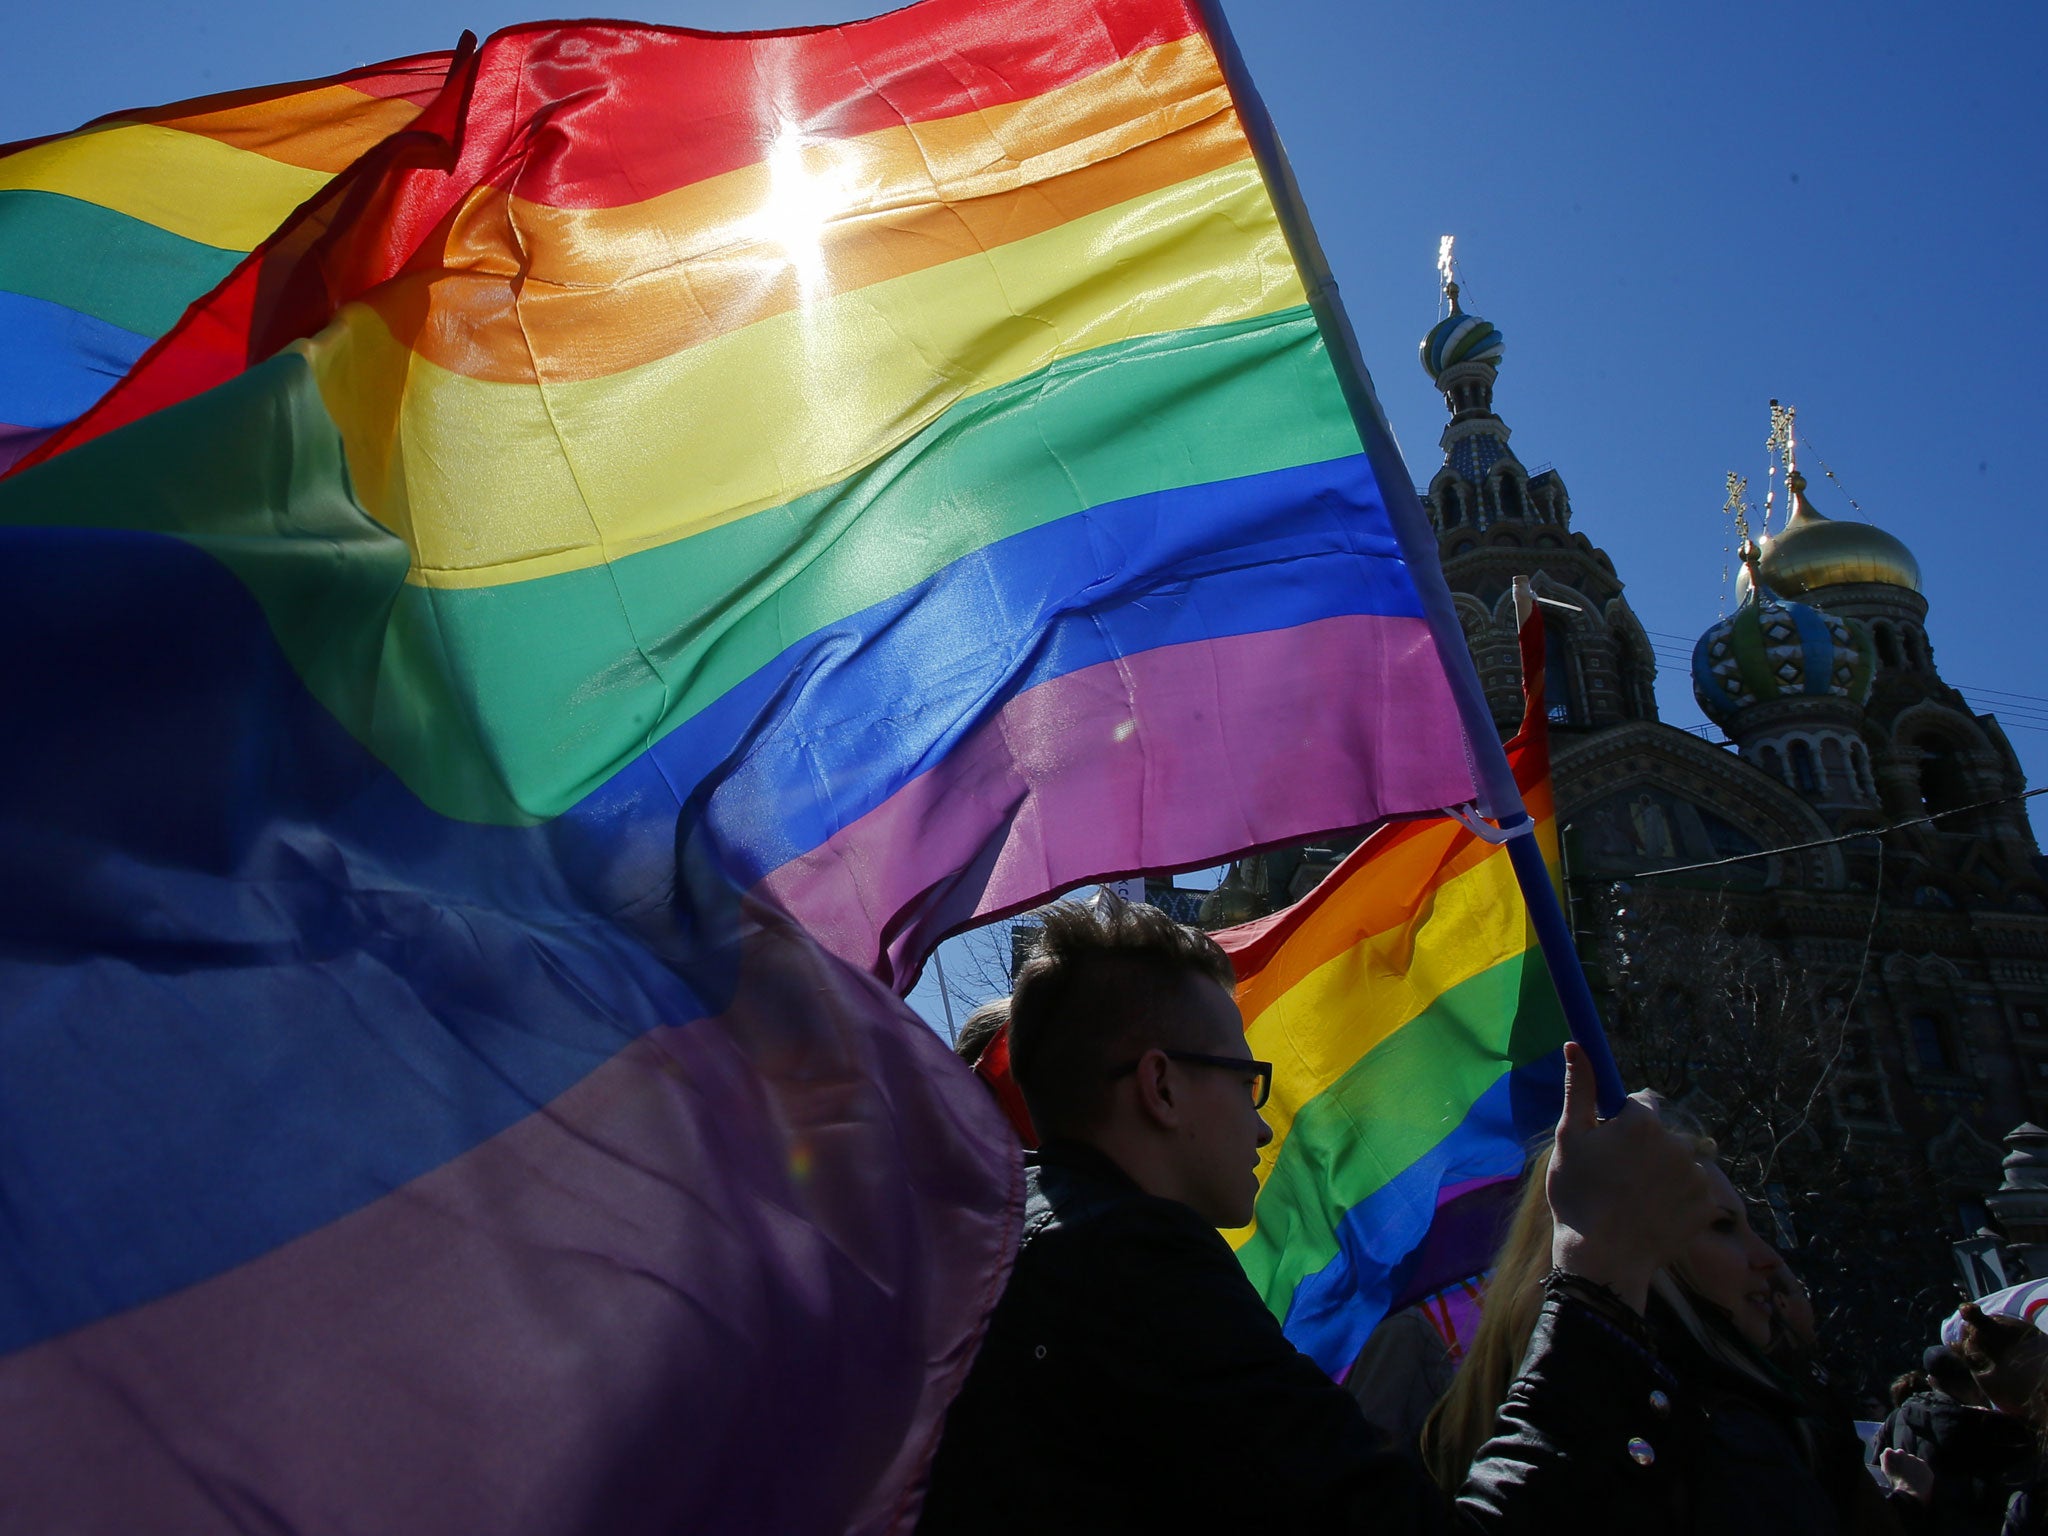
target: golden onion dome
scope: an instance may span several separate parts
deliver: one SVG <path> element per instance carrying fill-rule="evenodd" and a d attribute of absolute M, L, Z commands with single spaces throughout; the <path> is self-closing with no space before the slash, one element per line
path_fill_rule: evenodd
<path fill-rule="evenodd" d="M 1200 926 L 1211 931 L 1240 925 L 1266 915 L 1267 906 L 1245 877 L 1242 861 L 1232 863 L 1223 880 L 1199 903 L 1198 918 Z"/>
<path fill-rule="evenodd" d="M 1883 530 L 1867 523 L 1831 519 L 1814 510 L 1804 495 L 1806 480 L 1795 468 L 1787 478 L 1792 512 L 1781 532 L 1762 540 L 1758 572 L 1765 586 L 1783 597 L 1798 597 L 1820 588 L 1867 582 L 1885 583 L 1920 592 L 1921 578 L 1917 560 L 1903 542 Z M 1746 595 L 1750 583 L 1746 566 L 1738 581 L 1738 593 Z"/>

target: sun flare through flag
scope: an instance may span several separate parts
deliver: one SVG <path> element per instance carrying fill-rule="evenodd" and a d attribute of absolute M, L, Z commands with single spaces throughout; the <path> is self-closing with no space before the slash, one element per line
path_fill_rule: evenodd
<path fill-rule="evenodd" d="M 1489 1268 L 1504 1212 L 1498 1185 L 1521 1174 L 1532 1140 L 1555 1124 L 1561 1102 L 1564 1019 L 1505 849 L 1488 843 L 1453 819 L 1402 822 L 1374 833 L 1302 901 L 1266 919 L 1215 935 L 1232 958 L 1252 1054 L 1275 1064 L 1267 1118 L 1276 1134 L 1262 1154 L 1254 1225 L 1228 1237 L 1293 1342 L 1335 1376 L 1346 1370 L 1381 1317 Z M 1542 620 L 1535 615 L 1520 626 L 1525 713 L 1508 753 L 1548 866 L 1557 872 L 1558 847 L 1549 776 Z"/>
<path fill-rule="evenodd" d="M 743 36 L 604 22 L 519 26 L 412 66 L 398 107 L 314 135 L 333 149 L 263 231 L 157 227 L 222 254 L 156 300 L 137 352 L 45 413 L 0 483 L 0 632 L 16 657 L 0 693 L 17 747 L 0 766 L 0 1186 L 16 1252 L 0 1272 L 0 1388 L 44 1405 L 34 1432 L 0 1445 L 0 1480 L 42 1523 L 228 1529 L 247 1515 L 312 1529 L 897 1530 L 1015 1244 L 1016 1146 L 983 1092 L 898 999 L 943 934 L 1098 876 L 1209 863 L 1243 849 L 1471 801 L 1475 785 L 1405 517 L 1376 476 L 1392 446 L 1362 438 L 1199 6 L 1180 0 L 931 0 L 868 22 Z M 175 136 L 334 89 L 324 83 L 221 99 L 133 142 L 120 177 L 169 189 L 153 208 L 218 206 L 249 166 Z M 123 283 L 157 271 L 132 232 L 70 209 Z M 20 225 L 0 207 L 0 286 L 27 268 Z M 269 156 L 296 131 L 272 125 L 232 148 Z"/>

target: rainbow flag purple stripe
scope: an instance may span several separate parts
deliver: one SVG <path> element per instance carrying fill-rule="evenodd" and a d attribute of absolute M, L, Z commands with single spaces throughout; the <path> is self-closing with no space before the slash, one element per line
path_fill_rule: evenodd
<path fill-rule="evenodd" d="M 103 391 L 62 403 L 0 485 L 0 638 L 15 656 L 0 701 L 23 748 L 0 760 L 0 1198 L 12 1223 L 0 1274 L 0 1394 L 38 1402 L 37 1425 L 0 1446 L 0 1479 L 37 1527 L 783 1531 L 904 1529 L 939 1417 L 976 1344 L 1015 1240 L 1016 1148 L 991 1104 L 898 998 L 944 933 L 1096 876 L 1209 862 L 1247 847 L 1470 800 L 1474 781 L 1415 573 L 1352 415 L 1197 6 L 1178 0 L 935 1 L 847 27 L 731 37 L 615 23 L 517 27 L 454 54 L 399 127 L 337 163 Z M 243 162 L 154 135 L 197 207 Z"/>

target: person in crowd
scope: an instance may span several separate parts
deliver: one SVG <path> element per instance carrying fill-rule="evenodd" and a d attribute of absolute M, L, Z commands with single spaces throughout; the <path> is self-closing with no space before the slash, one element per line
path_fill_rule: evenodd
<path fill-rule="evenodd" d="M 1704 1415 L 1706 1474 L 1697 1486 L 1696 1528 L 1703 1530 L 1846 1532 L 1897 1530 L 1900 1522 L 1865 1469 L 1861 1443 L 1850 1417 L 1808 1366 L 1812 1341 L 1788 1335 L 1786 1293 L 1791 1281 L 1780 1255 L 1751 1228 L 1743 1201 L 1718 1165 L 1708 1165 L 1717 1193 L 1717 1215 L 1657 1281 L 1651 1321 L 1661 1354 L 1690 1388 Z"/>
<path fill-rule="evenodd" d="M 1695 1134 L 1685 1137 L 1713 1189 L 1713 1215 L 1655 1279 L 1648 1317 L 1660 1360 L 1674 1372 L 1694 1410 L 1684 1422 L 1687 1469 L 1683 1530 L 1701 1532 L 1864 1532 L 1919 1524 L 1916 1508 L 1894 1512 L 1865 1470 L 1852 1419 L 1811 1363 L 1815 1328 L 1810 1300 L 1780 1256 L 1751 1229 L 1744 1203 L 1718 1165 L 1713 1142 Z M 1537 1278 L 1549 1234 L 1547 1204 L 1541 1197 L 1547 1155 L 1539 1152 L 1497 1263 L 1478 1334 L 1462 1371 L 1424 1430 L 1424 1454 L 1431 1474 L 1442 1486 L 1456 1487 L 1494 1425 L 1541 1296 Z"/>
<path fill-rule="evenodd" d="M 2044 1437 L 2048 1437 L 2048 1339 L 2029 1321 L 1987 1315 L 1972 1303 L 1961 1308 L 1962 1335 L 1956 1351 L 1968 1366 L 1976 1386 L 1993 1409 L 2026 1427 L 2028 1442 L 2020 1466 L 2007 1475 L 2013 1486 L 2000 1528 L 2005 1536 L 2044 1536 L 2048 1531 L 2048 1469 L 2043 1460 Z M 1939 1507 L 1941 1483 L 1936 1472 L 1929 1505 Z"/>
<path fill-rule="evenodd" d="M 1023 1147 L 1035 1147 L 1038 1135 L 1008 1067 L 1006 1031 L 1010 1014 L 1010 998 L 1002 997 L 982 1003 L 965 1019 L 954 1044 L 955 1053 L 975 1072 L 1011 1124 Z"/>
<path fill-rule="evenodd" d="M 2030 1321 L 1986 1314 L 1972 1302 L 1961 1307 L 1962 1333 L 1957 1352 L 1969 1367 L 1974 1384 L 1991 1406 L 2001 1412 L 2020 1417 L 2040 1418 L 2044 1377 L 2048 1377 L 2048 1338 Z"/>
<path fill-rule="evenodd" d="M 1494 1264 L 1477 1329 L 1458 1372 L 1425 1421 L 1421 1435 L 1421 1455 L 1431 1477 L 1445 1490 L 1457 1490 L 1481 1447 L 1493 1435 L 1501 1404 L 1506 1400 L 1533 1335 L 1544 1301 L 1544 1283 L 1551 1261 L 1553 1225 L 1546 1192 L 1550 1148 L 1546 1145 L 1534 1155 L 1524 1176 L 1520 1199 Z"/>
<path fill-rule="evenodd" d="M 1567 1048 L 1567 1089 L 1545 1185 L 1553 1233 L 1541 1307 L 1522 1366 L 1453 1507 L 1369 1429 L 1346 1392 L 1290 1346 L 1219 1231 L 1251 1221 L 1270 1067 L 1250 1057 L 1227 959 L 1208 937 L 1148 907 L 1112 902 L 1093 910 L 1063 903 L 1041 912 L 1041 944 L 1016 981 L 1008 1033 L 1012 1070 L 1044 1141 L 1027 1159 L 1021 1252 L 937 1447 L 919 1528 L 929 1536 L 955 1532 L 1423 1531 L 1552 1532 L 1609 1524 L 1671 1527 L 1684 1507 L 1683 1458 L 1661 1458 L 1656 1441 L 1678 1427 L 1689 1410 L 1653 1351 L 1643 1316 L 1653 1275 L 1714 1217 L 1714 1189 L 1685 1143 L 1636 1102 L 1608 1121 L 1597 1119 L 1590 1063 L 1576 1045 Z"/>
<path fill-rule="evenodd" d="M 990 1041 L 1008 1022 L 1010 1001 L 1007 996 L 982 1003 L 973 1010 L 961 1024 L 953 1048 L 956 1055 L 971 1067 L 977 1064 Z"/>
<path fill-rule="evenodd" d="M 1455 1382 L 1459 1366 L 1451 1344 L 1423 1303 L 1392 1311 L 1374 1328 L 1342 1379 L 1365 1420 L 1401 1453 L 1419 1456 L 1420 1435 L 1436 1404 Z"/>
<path fill-rule="evenodd" d="M 1943 1536 L 1993 1536 L 2000 1530 L 2012 1493 L 2026 1478 L 2034 1458 L 2035 1434 L 2026 1416 L 1992 1411 L 1978 1388 L 1965 1359 L 1945 1346 L 1935 1345 L 1924 1353 L 1921 1370 L 1901 1379 L 1917 1378 L 1921 1385 L 1902 1400 L 1881 1427 L 1875 1440 L 1879 1449 L 1915 1456 L 1927 1464 L 1931 1480 L 1928 1496 L 1932 1530 Z"/>
<path fill-rule="evenodd" d="M 1910 1399 L 1927 1392 L 1930 1385 L 1929 1377 L 1924 1370 L 1912 1370 L 1895 1377 L 1889 1387 L 1888 1392 L 1894 1414 Z"/>

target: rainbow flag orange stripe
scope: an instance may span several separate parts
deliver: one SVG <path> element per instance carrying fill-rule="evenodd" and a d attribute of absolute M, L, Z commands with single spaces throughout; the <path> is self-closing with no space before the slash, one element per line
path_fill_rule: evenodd
<path fill-rule="evenodd" d="M 363 609 L 355 645 L 307 630 L 282 588 L 265 605 L 307 685 L 425 804 L 462 821 L 522 826 L 558 816 L 639 766 L 670 784 L 700 784 L 803 654 L 920 644 L 897 616 L 982 609 L 1020 642 L 964 657 L 907 722 L 871 684 L 881 668 L 830 668 L 805 703 L 836 723 L 797 757 L 748 763 L 752 793 L 781 810 L 753 826 L 736 863 L 838 946 L 901 981 L 943 928 L 1030 901 L 1070 859 L 1156 869 L 1238 842 L 1269 818 L 1318 827 L 1469 796 L 1439 659 L 1263 178 L 1195 6 L 1180 0 L 1094 0 L 1010 11 L 939 0 L 870 22 L 812 32 L 732 37 L 604 25 L 511 29 L 463 60 L 406 134 L 334 179 L 93 409 L 24 462 L 43 465 L 249 372 L 339 438 L 347 495 L 376 531 L 354 553 L 381 572 L 402 561 L 403 588 Z M 1410 740 L 1350 731 L 1329 748 L 1353 767 L 1215 834 L 1189 805 L 1248 775 L 1211 722 L 1252 708 L 1272 741 L 1310 738 L 1285 701 L 1357 667 L 1407 713 Z M 1117 550 L 1118 588 L 1233 595 L 1123 604 L 1051 649 L 1026 638 L 1054 619 L 1088 546 Z M 1109 711 L 1089 793 L 1045 805 L 1042 764 L 1018 748 L 1076 709 Z M 1203 741 L 1175 749 L 1179 789 L 1168 798 L 1118 699 L 1138 675 L 1194 712 Z M 1014 847 L 965 889 L 942 871 L 973 860 L 990 812 L 1012 818 Z M 261 594 L 284 578 L 269 564 L 247 576 Z M 162 531 L 204 536 L 156 506 Z M 1223 562 L 1222 586 L 1185 584 Z"/>
<path fill-rule="evenodd" d="M 68 134 L 0 147 L 0 472 L 91 407 L 191 305 L 227 277 L 290 213 L 379 142 L 409 125 L 444 84 L 453 55 L 439 52 L 371 66 L 322 80 L 230 93 L 113 115 Z"/>
<path fill-rule="evenodd" d="M 1015 1138 L 899 996 L 943 934 L 1098 876 L 1211 863 L 1243 848 L 1471 801 L 1475 778 L 1433 625 L 1447 606 L 1404 473 L 1371 414 L 1354 418 L 1231 84 L 1194 0 L 930 0 L 848 26 L 739 37 L 605 22 L 513 27 L 422 70 L 419 92 L 361 100 L 356 158 L 320 114 L 351 99 L 322 85 L 215 102 L 129 134 L 180 207 L 226 206 L 247 169 L 274 176 L 273 226 L 177 231 L 239 258 L 119 375 L 0 476 L 0 648 L 35 663 L 1 670 L 0 965 L 0 1396 L 38 1402 L 36 1431 L 0 1445 L 0 1481 L 40 1528 L 213 1530 L 250 1508 L 294 1529 L 896 1530 L 1015 1243 Z M 787 1476 L 788 1445 L 825 1447 L 818 1476 Z"/>
<path fill-rule="evenodd" d="M 1556 1120 L 1565 1024 L 1506 850 L 1487 843 L 1453 819 L 1429 818 L 1392 825 L 1371 836 L 1304 900 L 1274 917 L 1217 935 L 1239 973 L 1238 997 L 1252 1052 L 1276 1066 L 1267 1117 L 1276 1134 L 1262 1156 L 1254 1225 L 1227 1235 L 1293 1341 L 1335 1375 L 1344 1371 L 1382 1315 L 1409 1299 L 1407 1264 L 1445 1210 L 1486 1183 L 1521 1172 L 1529 1140 Z M 1541 622 L 1522 628 L 1526 718 L 1507 750 L 1547 864 L 1556 872 L 1558 853 L 1544 713 Z M 1484 1267 L 1489 1252 L 1483 1232 L 1466 1275 Z"/>

